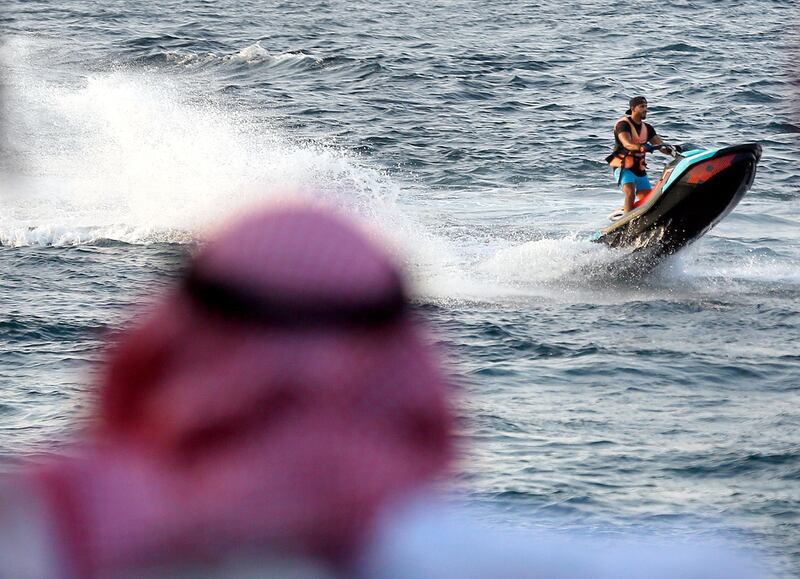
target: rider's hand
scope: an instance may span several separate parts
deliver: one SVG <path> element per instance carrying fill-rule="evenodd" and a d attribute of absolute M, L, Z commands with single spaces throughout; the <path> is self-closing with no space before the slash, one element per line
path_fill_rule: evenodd
<path fill-rule="evenodd" d="M 662 144 L 659 149 L 662 153 L 673 156 L 677 153 L 676 152 L 675 148 L 671 145 L 666 144 Z"/>

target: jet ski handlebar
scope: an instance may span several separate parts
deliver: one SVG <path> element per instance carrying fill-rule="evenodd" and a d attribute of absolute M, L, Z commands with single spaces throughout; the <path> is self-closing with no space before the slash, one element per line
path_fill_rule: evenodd
<path fill-rule="evenodd" d="M 673 157 L 677 157 L 679 153 L 676 147 L 674 147 L 671 145 L 653 145 L 649 143 L 646 143 L 641 146 L 642 151 L 647 153 L 651 153 L 656 150 L 659 150 L 664 153 Z"/>

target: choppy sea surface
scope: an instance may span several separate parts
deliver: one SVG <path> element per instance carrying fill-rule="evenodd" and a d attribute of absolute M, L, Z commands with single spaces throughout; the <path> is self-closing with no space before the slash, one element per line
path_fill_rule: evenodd
<path fill-rule="evenodd" d="M 464 449 L 458 484 L 474 501 L 494 505 L 501 524 L 623 530 L 642 528 L 688 538 L 727 534 L 762 552 L 781 577 L 800 577 L 800 134 L 798 6 L 794 0 L 635 0 L 622 5 L 596 0 L 571 2 L 441 0 L 277 2 L 6 0 L 0 10 L 0 70 L 2 74 L 0 217 L 0 458 L 6 470 L 26 456 L 63 444 L 80 425 L 91 402 L 86 393 L 105 334 L 127 319 L 132 307 L 170 282 L 190 243 L 219 218 L 258 202 L 301 193 L 344 208 L 372 224 L 402 258 L 418 298 L 460 378 Z M 765 148 L 754 186 L 735 211 L 703 239 L 642 280 L 599 278 L 580 273 L 618 258 L 617 253 L 587 240 L 621 201 L 603 159 L 612 145 L 611 126 L 633 94 L 650 98 L 649 120 L 666 141 L 716 146 L 757 140 Z M 665 161 L 654 156 L 651 174 Z"/>

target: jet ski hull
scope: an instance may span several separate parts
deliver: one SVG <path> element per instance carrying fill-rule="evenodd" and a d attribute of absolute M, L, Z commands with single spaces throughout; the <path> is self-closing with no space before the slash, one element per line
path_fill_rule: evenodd
<path fill-rule="evenodd" d="M 662 258 L 671 255 L 700 238 L 732 211 L 752 185 L 761 153 L 761 146 L 755 142 L 709 151 L 692 151 L 690 156 L 680 157 L 666 167 L 661 179 L 646 200 L 637 208 L 598 233 L 593 240 L 611 247 L 645 253 L 653 265 Z"/>

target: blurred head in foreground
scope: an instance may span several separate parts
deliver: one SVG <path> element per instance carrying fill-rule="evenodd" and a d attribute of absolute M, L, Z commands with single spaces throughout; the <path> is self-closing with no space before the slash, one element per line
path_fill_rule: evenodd
<path fill-rule="evenodd" d="M 197 253 L 183 279 L 145 317 L 123 334 L 109 358 L 100 386 L 96 425 L 79 456 L 56 463 L 38 472 L 35 478 L 58 515 L 55 532 L 66 545 L 71 573 L 79 577 L 105 576 L 119 569 L 160 564 L 166 560 L 204 561 L 271 551 L 318 560 L 334 568 L 347 565 L 382 504 L 426 484 L 443 471 L 450 455 L 450 423 L 443 375 L 409 306 L 402 278 L 388 256 L 348 222 L 328 212 L 307 205 L 258 210 L 228 226 Z"/>

